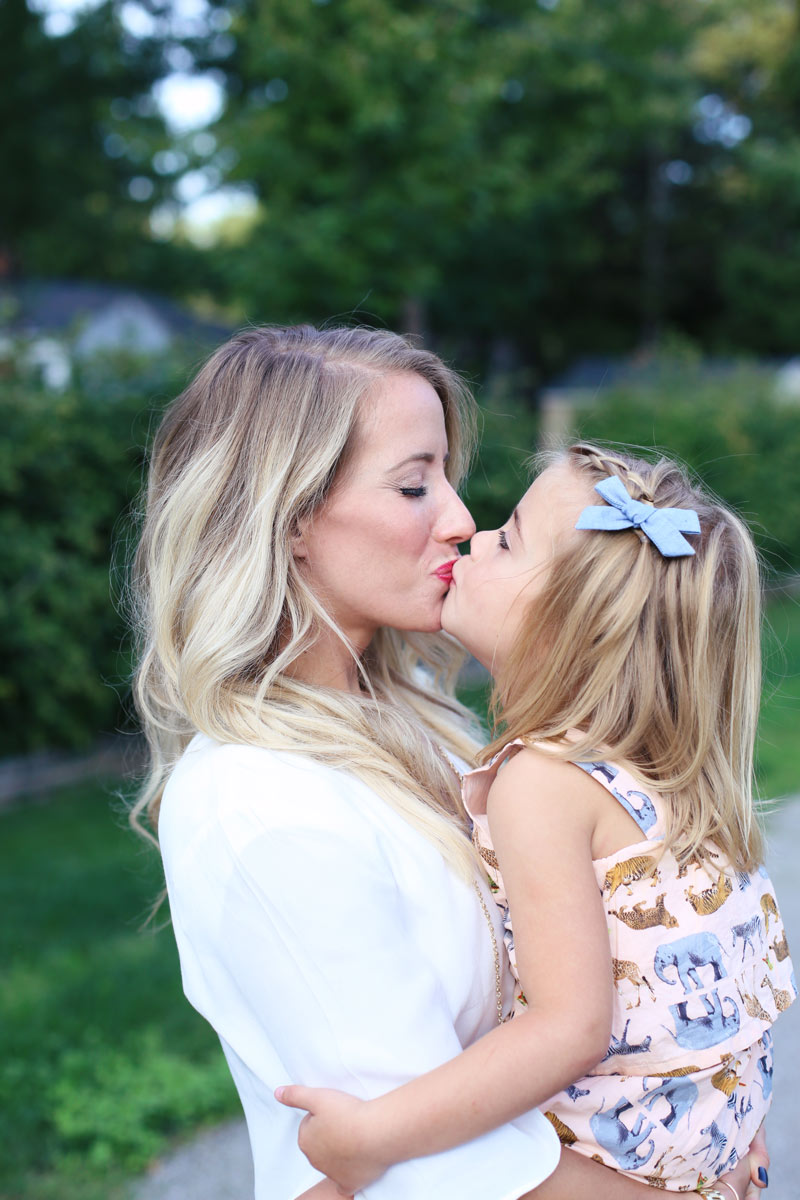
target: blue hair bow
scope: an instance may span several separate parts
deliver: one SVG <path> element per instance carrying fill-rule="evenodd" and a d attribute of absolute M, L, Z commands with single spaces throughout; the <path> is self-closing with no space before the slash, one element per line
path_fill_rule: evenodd
<path fill-rule="evenodd" d="M 699 517 L 694 509 L 658 508 L 632 498 L 619 478 L 611 476 L 595 484 L 595 489 L 607 502 L 607 506 L 588 506 L 580 514 L 575 529 L 613 531 L 631 528 L 641 529 L 664 557 L 674 557 L 694 555 L 695 551 L 682 534 L 687 533 L 700 533 Z"/>

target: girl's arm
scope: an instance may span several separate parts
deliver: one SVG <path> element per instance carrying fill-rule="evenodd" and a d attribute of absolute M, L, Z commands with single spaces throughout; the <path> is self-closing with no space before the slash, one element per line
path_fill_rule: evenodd
<path fill-rule="evenodd" d="M 534 1191 L 526 1193 L 520 1200 L 652 1200 L 652 1189 L 649 1185 L 617 1172 L 578 1153 L 566 1150 L 562 1154 L 556 1170 Z M 759 1166 L 769 1167 L 769 1157 L 762 1133 L 760 1129 L 750 1149 L 750 1154 L 739 1162 L 734 1170 L 721 1177 L 736 1189 L 736 1194 L 746 1200 L 755 1200 L 766 1185 L 757 1175 Z M 340 1200 L 343 1194 L 331 1180 L 326 1180 L 301 1196 L 298 1200 Z M 318 1089 L 299 1089 L 312 1093 Z"/>
<path fill-rule="evenodd" d="M 325 1179 L 311 1188 L 303 1192 L 296 1200 L 343 1200 L 343 1194 L 336 1184 L 331 1179 Z M 352 1196 L 344 1199 L 347 1200 L 353 1200 Z"/>
<path fill-rule="evenodd" d="M 572 766 L 527 749 L 518 753 L 500 772 L 490 791 L 488 814 L 513 916 L 516 954 L 529 1010 L 488 1034 L 451 1061 L 377 1099 L 364 1102 L 331 1091 L 290 1087 L 279 1090 L 282 1102 L 309 1110 L 300 1127 L 299 1144 L 314 1166 L 352 1192 L 364 1187 L 393 1163 L 447 1150 L 508 1122 L 540 1104 L 597 1064 L 606 1052 L 610 1034 L 613 989 L 606 919 L 592 866 L 591 843 L 597 794 L 596 785 Z"/>

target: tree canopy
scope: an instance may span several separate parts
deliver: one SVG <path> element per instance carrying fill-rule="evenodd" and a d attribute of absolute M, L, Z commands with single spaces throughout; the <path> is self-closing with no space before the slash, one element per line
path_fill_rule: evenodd
<path fill-rule="evenodd" d="M 624 351 L 677 332 L 709 351 L 779 355 L 796 352 L 800 279 L 800 46 L 793 0 L 469 0 L 209 0 L 204 28 L 187 38 L 170 29 L 166 0 L 104 0 L 63 37 L 49 37 L 24 0 L 6 0 L 0 8 L 0 146 L 9 168 L 0 200 L 0 248 L 26 272 L 121 278 L 206 297 L 249 320 L 326 320 L 347 314 L 431 334 L 480 368 L 495 356 L 547 373 L 586 350 Z M 200 250 L 152 233 L 149 216 L 173 196 L 181 174 L 204 163 L 216 180 L 248 186 L 258 198 L 258 217 L 237 243 Z M 164 127 L 151 90 L 178 62 L 190 70 L 213 71 L 224 87 L 225 111 L 206 133 L 206 158 Z M 124 15 L 132 6 L 147 17 L 135 35 Z"/>
<path fill-rule="evenodd" d="M 793 318 L 799 281 L 800 141 L 797 134 L 798 46 L 796 8 L 783 0 L 634 0 L 623 5 L 592 0 L 407 3 L 390 0 L 245 0 L 234 16 L 235 50 L 224 65 L 229 105 L 213 132 L 239 154 L 232 178 L 253 185 L 261 202 L 260 220 L 228 263 L 228 288 L 261 318 L 324 317 L 360 309 L 392 324 L 416 325 L 482 345 L 499 335 L 512 343 L 522 360 L 552 367 L 581 349 L 625 349 L 673 329 L 709 346 L 779 354 L 796 348 Z"/>
<path fill-rule="evenodd" d="M 132 37 L 121 20 L 121 0 L 106 0 L 83 13 L 73 29 L 58 37 L 47 34 L 41 14 L 21 0 L 3 0 L 0 6 L 0 154 L 4 166 L 0 202 L 0 274 L 86 276 L 139 283 L 180 282 L 180 254 L 153 241 L 148 222 L 149 212 L 166 194 L 170 183 L 155 169 L 156 156 L 168 146 L 171 139 L 151 93 L 155 83 L 169 72 L 168 45 L 161 37 Z"/>

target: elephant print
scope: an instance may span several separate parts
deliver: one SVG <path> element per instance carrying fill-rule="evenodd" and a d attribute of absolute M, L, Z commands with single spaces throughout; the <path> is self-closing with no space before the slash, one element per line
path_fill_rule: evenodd
<path fill-rule="evenodd" d="M 636 1170 L 648 1163 L 655 1150 L 655 1143 L 649 1136 L 655 1127 L 654 1122 L 646 1122 L 646 1117 L 641 1113 L 637 1114 L 636 1121 L 631 1129 L 622 1122 L 622 1114 L 633 1108 L 632 1102 L 622 1099 L 606 1111 L 602 1107 L 590 1118 L 590 1125 L 596 1142 L 611 1155 L 623 1170 Z M 639 1148 L 648 1140 L 649 1149 L 643 1154 L 639 1154 Z"/>
<path fill-rule="evenodd" d="M 604 762 L 580 762 L 575 764 L 587 773 L 591 775 L 596 773 L 602 776 L 606 783 L 611 784 L 618 775 L 620 771 L 611 765 Z"/>
<path fill-rule="evenodd" d="M 657 812 L 649 796 L 642 792 L 632 789 L 624 794 L 616 789 L 612 789 L 612 793 L 637 824 L 643 833 L 647 834 L 657 822 Z"/>
<path fill-rule="evenodd" d="M 764 1100 L 768 1100 L 771 1095 L 772 1091 L 773 1066 L 771 1053 L 767 1053 L 759 1058 L 757 1062 L 759 1073 L 761 1077 L 761 1083 Z"/>
<path fill-rule="evenodd" d="M 693 989 L 702 990 L 704 985 L 699 973 L 700 969 L 711 968 L 714 984 L 726 975 L 723 965 L 723 949 L 717 937 L 710 930 L 687 936 L 658 946 L 654 958 L 654 971 L 658 978 L 673 987 L 678 980 L 688 995 Z M 674 970 L 678 979 L 667 977 Z"/>
<path fill-rule="evenodd" d="M 652 1111 L 657 1102 L 665 1101 L 670 1110 L 666 1116 L 658 1118 L 668 1131 L 672 1132 L 685 1115 L 688 1119 L 699 1094 L 697 1086 L 688 1078 L 680 1079 L 664 1079 L 659 1086 L 647 1092 L 647 1098 L 642 1101 L 643 1105 Z"/>
<path fill-rule="evenodd" d="M 740 1016 L 739 1009 L 732 997 L 726 997 L 732 1007 L 728 1013 L 724 1011 L 725 1000 L 720 1001 L 719 993 L 715 990 L 697 998 L 702 1004 L 705 1011 L 701 1014 L 693 1017 L 688 1015 L 688 1007 L 694 1000 L 684 1000 L 669 1007 L 675 1026 L 675 1032 L 672 1036 L 681 1047 L 695 1050 L 704 1049 L 724 1041 L 738 1032 L 740 1025 Z"/>

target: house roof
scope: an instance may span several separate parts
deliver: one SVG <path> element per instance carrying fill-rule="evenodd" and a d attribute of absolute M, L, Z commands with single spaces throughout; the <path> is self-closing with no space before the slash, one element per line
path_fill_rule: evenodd
<path fill-rule="evenodd" d="M 184 307 L 156 293 L 114 284 L 77 280 L 26 280 L 22 282 L 4 282 L 0 284 L 0 325 L 10 332 L 31 335 L 37 334 L 66 335 L 94 320 L 106 317 L 111 310 L 123 317 L 125 312 L 146 316 L 153 328 L 160 327 L 170 339 L 180 339 L 211 345 L 226 339 L 231 335 L 231 328 L 218 323 L 201 320 Z"/>
<path fill-rule="evenodd" d="M 596 355 L 580 357 L 564 371 L 545 385 L 545 392 L 600 392 L 621 383 L 647 384 L 656 382 L 680 369 L 680 360 L 670 360 L 658 354 L 642 354 L 628 357 Z M 705 378 L 725 376 L 741 368 L 741 361 L 732 358 L 710 357 L 697 361 L 696 372 Z M 754 369 L 775 372 L 787 365 L 787 358 L 770 360 L 759 359 L 750 364 Z"/>

